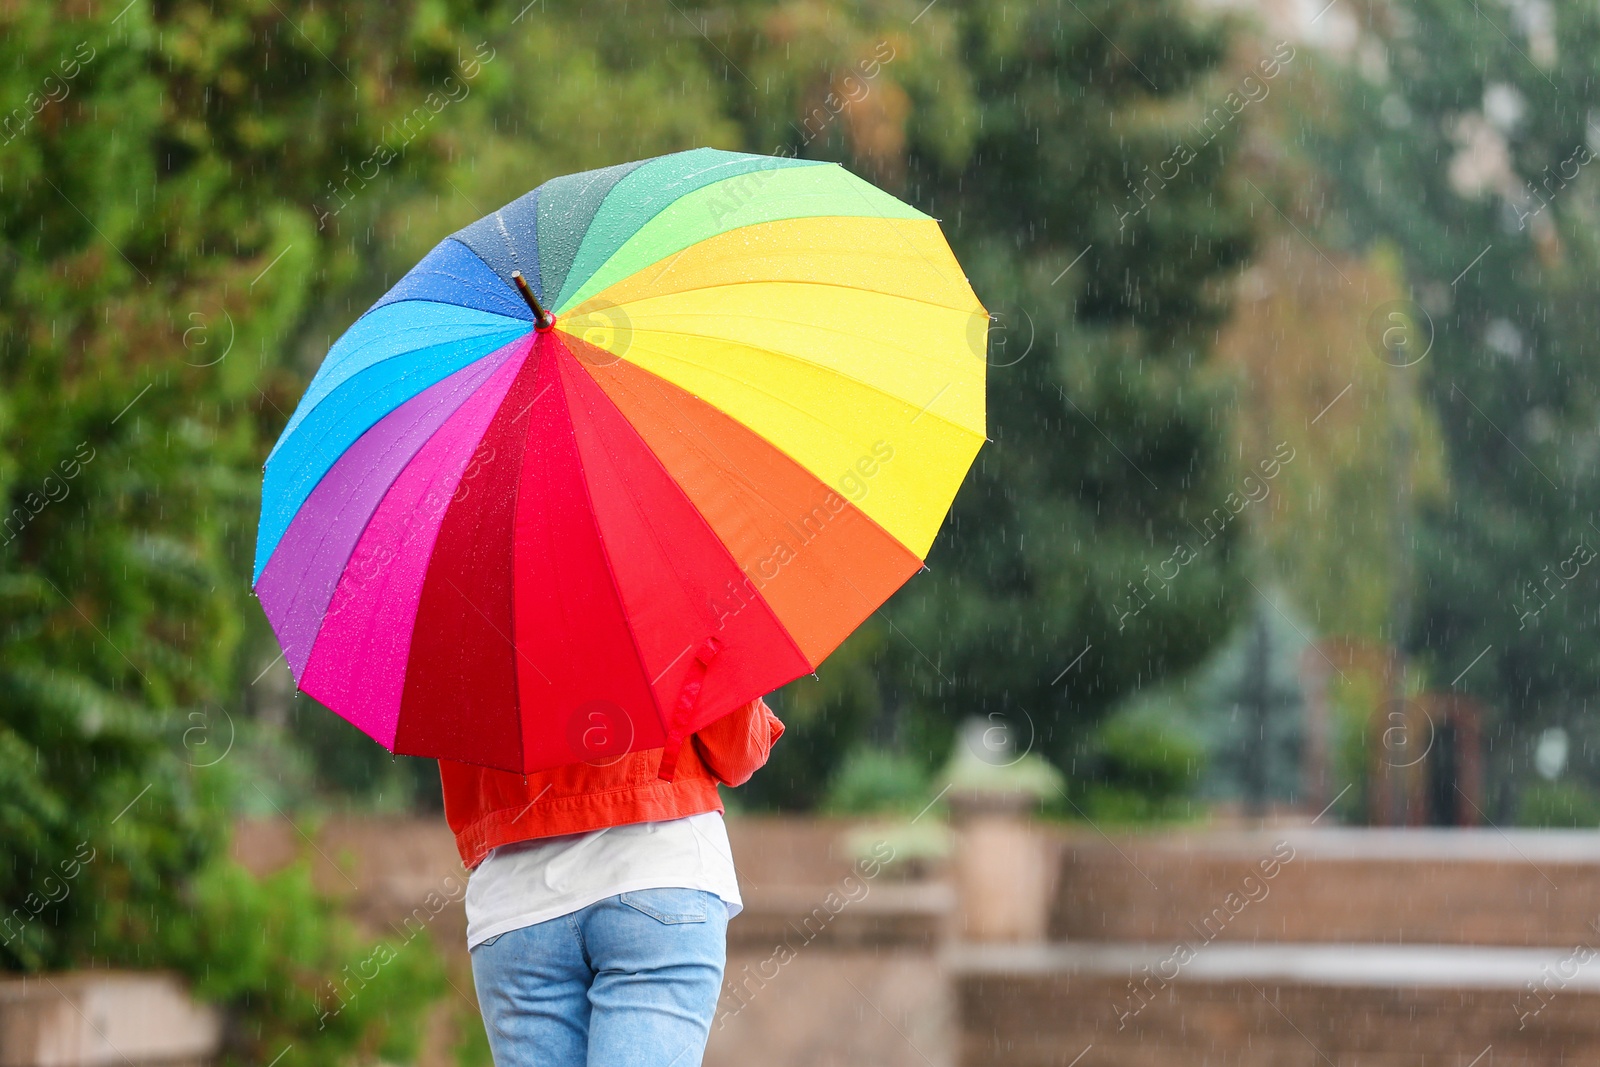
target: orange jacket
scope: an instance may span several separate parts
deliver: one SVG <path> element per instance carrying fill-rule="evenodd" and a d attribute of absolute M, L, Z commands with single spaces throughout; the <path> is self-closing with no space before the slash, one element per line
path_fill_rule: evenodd
<path fill-rule="evenodd" d="M 473 870 L 494 847 L 529 839 L 583 832 L 609 826 L 676 818 L 723 809 L 716 785 L 740 786 L 766 762 L 771 748 L 785 728 L 762 700 L 758 699 L 695 733 L 683 746 L 671 781 L 658 778 L 664 748 L 632 752 L 613 762 L 584 763 L 525 775 L 444 760 L 440 761 L 446 815 L 464 865 Z"/>

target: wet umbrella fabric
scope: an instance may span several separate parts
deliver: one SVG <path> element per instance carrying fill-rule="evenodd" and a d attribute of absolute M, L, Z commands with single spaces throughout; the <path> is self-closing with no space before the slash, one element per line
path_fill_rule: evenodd
<path fill-rule="evenodd" d="M 986 317 L 934 220 L 835 165 L 702 149 L 555 179 L 441 242 L 334 344 L 266 462 L 254 584 L 298 686 L 393 751 L 527 772 L 667 745 L 666 775 L 683 737 L 815 667 L 919 567 L 984 436 Z M 554 314 L 553 328 L 537 327 L 534 304 Z"/>

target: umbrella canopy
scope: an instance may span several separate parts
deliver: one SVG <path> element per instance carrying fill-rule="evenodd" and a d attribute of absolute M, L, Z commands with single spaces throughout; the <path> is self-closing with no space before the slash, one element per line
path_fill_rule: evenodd
<path fill-rule="evenodd" d="M 527 772 L 678 742 L 716 718 L 814 668 L 919 567 L 984 436 L 986 317 L 934 220 L 835 165 L 703 149 L 557 178 L 441 242 L 334 344 L 266 462 L 254 584 L 298 686 L 393 751 Z"/>

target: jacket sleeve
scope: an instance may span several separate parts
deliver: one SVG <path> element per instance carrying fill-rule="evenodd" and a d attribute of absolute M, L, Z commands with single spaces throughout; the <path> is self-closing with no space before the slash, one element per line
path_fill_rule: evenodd
<path fill-rule="evenodd" d="M 692 736 L 697 754 L 721 783 L 732 786 L 742 785 L 767 761 L 772 747 L 785 728 L 762 699 L 758 699 L 707 726 Z"/>

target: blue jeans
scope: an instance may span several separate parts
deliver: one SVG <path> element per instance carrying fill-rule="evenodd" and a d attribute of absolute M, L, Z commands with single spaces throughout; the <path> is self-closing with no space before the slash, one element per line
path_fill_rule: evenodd
<path fill-rule="evenodd" d="M 614 895 L 573 913 L 496 936 L 472 949 L 471 959 L 478 1000 L 497 1067 L 699 1067 L 718 999 L 725 964 L 727 905 L 714 894 L 697 890 L 660 888 Z"/>

